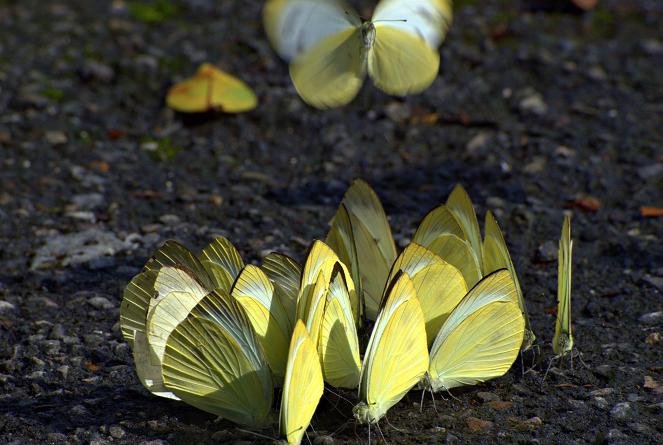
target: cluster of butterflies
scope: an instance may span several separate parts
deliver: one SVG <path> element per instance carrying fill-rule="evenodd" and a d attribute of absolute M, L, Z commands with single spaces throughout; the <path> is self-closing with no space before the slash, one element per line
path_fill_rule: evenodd
<path fill-rule="evenodd" d="M 378 3 L 371 20 L 363 20 L 344 0 L 266 0 L 263 10 L 263 20 L 268 38 L 279 55 L 290 64 L 290 75 L 296 90 L 302 99 L 312 106 L 322 109 L 346 105 L 357 95 L 367 74 L 378 88 L 389 94 L 400 96 L 422 92 L 436 79 L 441 59 L 437 49 L 443 40 L 451 22 L 452 10 L 451 0 L 383 0 Z M 229 113 L 248 111 L 256 106 L 257 100 L 252 90 L 240 80 L 208 64 L 203 64 L 196 75 L 174 86 L 169 92 L 166 100 L 169 107 L 181 112 L 202 112 L 216 108 Z"/>
<path fill-rule="evenodd" d="M 409 245 L 399 254 L 380 200 L 367 183 L 357 179 L 346 192 L 324 241 L 313 241 L 303 266 L 288 256 L 270 252 L 259 265 L 245 264 L 230 241 L 220 236 L 197 255 L 175 241 L 167 241 L 126 287 L 121 308 L 121 331 L 132 348 L 138 377 L 153 394 L 179 400 L 242 425 L 260 428 L 270 424 L 275 388 L 281 387 L 280 432 L 290 445 L 300 443 L 326 387 L 358 389 L 358 401 L 352 413 L 359 423 L 375 424 L 412 388 L 436 391 L 485 381 L 506 374 L 520 351 L 533 347 L 535 338 L 528 321 L 523 297 L 505 241 L 493 215 L 487 212 L 483 240 L 471 200 L 461 185 L 454 188 L 446 203 L 432 210 L 422 221 Z M 572 348 L 570 316 L 571 239 L 569 222 L 566 218 L 560 248 L 560 311 L 569 315 L 558 320 L 555 337 L 556 354 Z"/>

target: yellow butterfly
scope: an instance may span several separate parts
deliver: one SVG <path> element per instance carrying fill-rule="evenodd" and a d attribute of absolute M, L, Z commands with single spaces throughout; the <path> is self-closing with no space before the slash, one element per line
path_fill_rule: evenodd
<path fill-rule="evenodd" d="M 288 444 L 295 445 L 300 444 L 321 397 L 324 389 L 323 377 L 318 354 L 315 345 L 309 336 L 307 330 L 302 321 L 298 320 L 295 326 L 290 343 L 287 366 L 283 388 L 280 413 L 280 426 L 281 434 L 285 436 Z"/>
<path fill-rule="evenodd" d="M 269 423 L 273 394 L 272 374 L 247 316 L 239 303 L 224 291 L 214 291 L 203 298 L 174 329 L 167 339 L 163 359 L 163 379 L 165 387 L 186 403 L 240 424 L 256 427 L 264 427 Z"/>
<path fill-rule="evenodd" d="M 528 350 L 533 346 L 536 339 L 535 335 L 531 327 L 522 290 L 517 277 L 515 267 L 512 261 L 504 238 L 498 224 L 491 212 L 489 210 L 486 214 L 484 231 L 485 235 L 483 245 L 483 258 L 484 272 L 489 273 L 504 268 L 508 269 L 512 276 L 515 286 L 519 304 L 525 321 L 525 331 L 522 350 Z"/>
<path fill-rule="evenodd" d="M 442 324 L 459 302 L 467 294 L 467 286 L 463 277 L 459 270 L 429 250 L 415 243 L 410 243 L 395 261 L 390 273 L 389 282 L 400 272 L 405 272 L 412 280 L 424 317 L 427 335 L 427 345 L 431 344 Z"/>
<path fill-rule="evenodd" d="M 518 304 L 515 284 L 508 270 L 500 270 L 485 277 L 466 295 L 445 321 L 437 335 L 430 350 L 430 364 L 428 370 L 428 380 L 432 391 L 479 383 L 500 376 L 507 372 L 518 355 L 524 334 L 524 320 Z"/>
<path fill-rule="evenodd" d="M 251 110 L 257 106 L 257 99 L 253 91 L 244 82 L 209 63 L 203 63 L 195 75 L 173 86 L 168 92 L 166 99 L 167 106 L 179 112 L 192 113 L 205 112 L 211 110 L 218 110 L 228 113 L 239 113 Z"/>
<path fill-rule="evenodd" d="M 359 391 L 360 403 L 353 408 L 354 416 L 361 423 L 375 424 L 386 414 L 387 410 L 397 403 L 413 386 L 417 384 L 427 371 L 429 362 L 424 316 L 418 301 L 414 286 L 407 274 L 401 273 L 393 282 L 374 326 L 363 361 Z"/>
<path fill-rule="evenodd" d="M 330 384 L 338 387 L 355 388 L 359 383 L 360 365 L 358 339 L 356 330 L 358 303 L 354 285 L 350 273 L 331 248 L 321 241 L 317 240 L 311 246 L 303 269 L 300 290 L 297 301 L 297 315 L 304 323 L 320 357 L 324 379 Z"/>
<path fill-rule="evenodd" d="M 270 0 L 265 4 L 263 15 L 267 35 L 280 56 L 291 63 L 290 72 L 295 88 L 304 101 L 317 108 L 327 108 L 348 104 L 357 94 L 367 72 L 377 87 L 387 93 L 400 96 L 423 91 L 433 82 L 438 73 L 440 61 L 437 49 L 444 37 L 452 15 L 451 0 L 383 0 L 378 4 L 370 21 L 363 22 L 359 15 L 342 0 Z"/>
<path fill-rule="evenodd" d="M 302 268 L 295 260 L 285 255 L 273 252 L 264 257 L 260 267 L 265 273 L 273 284 L 275 296 L 278 298 L 288 317 L 291 326 L 294 326 L 296 321 L 296 309 L 297 297 L 299 293 Z"/>
<path fill-rule="evenodd" d="M 277 296 L 273 285 L 266 274 L 259 267 L 252 265 L 247 265 L 239 275 L 231 291 L 232 297 L 238 301 L 245 311 L 276 379 L 280 382 L 285 374 L 287 360 L 289 339 L 293 328 L 286 310 Z"/>
<path fill-rule="evenodd" d="M 461 271 L 469 288 L 473 287 L 482 277 L 502 268 L 508 269 L 514 279 L 519 304 L 525 320 L 526 327 L 522 350 L 530 349 L 533 345 L 536 337 L 531 329 L 524 298 L 505 240 L 499 227 L 491 212 L 487 212 L 484 230 L 486 235 L 482 241 L 477 217 L 470 197 L 461 185 L 456 185 L 449 196 L 445 205 L 440 206 L 427 214 L 420 224 L 412 241 L 425 247 Z"/>
<path fill-rule="evenodd" d="M 571 294 L 572 272 L 572 254 L 573 240 L 571 239 L 570 216 L 565 214 L 561 237 L 559 242 L 558 265 L 558 310 L 556 320 L 555 334 L 553 340 L 553 352 L 559 356 L 562 356 L 572 351 L 573 347 L 573 341 L 571 319 Z"/>
<path fill-rule="evenodd" d="M 386 215 L 378 196 L 368 184 L 361 180 L 355 180 L 346 192 L 337 212 L 332 221 L 330 230 L 326 240 L 329 245 L 339 256 L 342 262 L 350 266 L 352 270 L 352 276 L 361 291 L 359 298 L 361 307 L 365 306 L 366 318 L 375 320 L 391 267 L 397 256 L 396 247 Z"/>

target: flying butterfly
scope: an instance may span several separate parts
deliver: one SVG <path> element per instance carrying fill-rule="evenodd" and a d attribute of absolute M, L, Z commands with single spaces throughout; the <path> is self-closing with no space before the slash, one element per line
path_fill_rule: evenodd
<path fill-rule="evenodd" d="M 437 49 L 444 38 L 452 16 L 451 0 L 383 0 L 378 3 L 371 20 L 363 21 L 357 13 L 342 0 L 268 0 L 265 5 L 263 15 L 266 32 L 272 44 L 281 57 L 290 63 L 290 74 L 295 88 L 304 101 L 317 108 L 330 108 L 347 104 L 356 96 L 367 73 L 377 87 L 389 94 L 402 96 L 423 91 L 432 83 L 438 74 L 440 59 Z"/>

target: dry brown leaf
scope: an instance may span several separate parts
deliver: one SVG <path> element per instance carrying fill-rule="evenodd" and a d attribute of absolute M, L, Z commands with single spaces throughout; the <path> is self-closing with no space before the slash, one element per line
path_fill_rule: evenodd
<path fill-rule="evenodd" d="M 643 206 L 640 209 L 641 216 L 646 217 L 663 217 L 663 207 Z"/>
<path fill-rule="evenodd" d="M 602 206 L 601 201 L 597 198 L 590 195 L 579 195 L 572 201 L 571 206 L 575 207 L 587 212 L 597 212 Z"/>

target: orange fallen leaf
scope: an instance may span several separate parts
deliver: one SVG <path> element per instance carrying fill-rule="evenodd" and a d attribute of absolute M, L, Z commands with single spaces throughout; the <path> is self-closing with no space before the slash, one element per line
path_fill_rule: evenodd
<path fill-rule="evenodd" d="M 108 130 L 107 131 L 107 138 L 112 141 L 120 139 L 126 136 L 127 132 L 123 130 L 118 128 L 112 128 Z"/>
<path fill-rule="evenodd" d="M 109 163 L 105 161 L 93 161 L 88 165 L 93 169 L 102 172 L 107 172 L 109 171 L 111 167 L 110 163 Z"/>
<path fill-rule="evenodd" d="M 572 0 L 575 5 L 582 9 L 586 11 L 589 10 L 594 9 L 598 3 L 598 0 Z"/>
<path fill-rule="evenodd" d="M 588 195 L 579 195 L 572 201 L 571 206 L 579 208 L 584 211 L 591 212 L 595 212 L 599 210 L 602 206 L 601 202 L 598 198 Z"/>
<path fill-rule="evenodd" d="M 90 361 L 85 361 L 84 364 L 85 369 L 91 372 L 96 372 L 102 369 L 103 367 L 103 365 L 94 363 Z"/>
<path fill-rule="evenodd" d="M 550 307 L 544 308 L 544 313 L 551 315 L 557 315 L 558 309 L 556 306 L 554 307 Z"/>
<path fill-rule="evenodd" d="M 641 216 L 646 217 L 663 217 L 663 207 L 643 206 L 640 209 Z"/>

